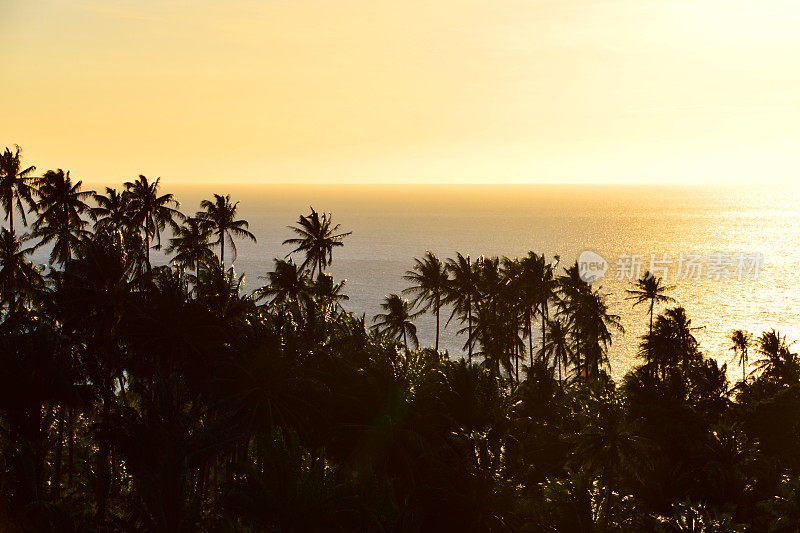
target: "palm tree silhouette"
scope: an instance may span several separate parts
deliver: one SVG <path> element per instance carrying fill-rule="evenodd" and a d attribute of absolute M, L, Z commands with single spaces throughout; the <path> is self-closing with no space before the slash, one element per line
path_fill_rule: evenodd
<path fill-rule="evenodd" d="M 562 367 L 565 374 L 569 364 L 574 358 L 574 351 L 571 340 L 568 326 L 558 319 L 547 320 L 547 333 L 546 342 L 542 344 L 543 359 L 548 360 L 552 360 L 558 368 L 560 381 L 562 378 Z"/>
<path fill-rule="evenodd" d="M 742 368 L 742 381 L 744 382 L 746 378 L 746 369 L 748 361 L 748 352 L 749 348 L 752 344 L 752 335 L 744 330 L 738 329 L 732 331 L 729 337 L 731 344 L 732 345 L 728 348 L 734 352 L 734 360 L 738 357 L 738 361 Z"/>
<path fill-rule="evenodd" d="M 656 303 L 670 303 L 676 300 L 665 293 L 674 288 L 671 286 L 668 287 L 663 284 L 663 279 L 655 276 L 648 271 L 639 279 L 635 283 L 635 288 L 625 290 L 630 295 L 627 300 L 634 300 L 633 307 L 641 303 L 649 302 L 649 313 L 650 319 L 649 326 L 649 330 L 652 335 L 653 323 L 654 307 Z"/>
<path fill-rule="evenodd" d="M 467 327 L 462 329 L 459 333 L 468 333 L 468 346 L 472 347 L 477 344 L 481 344 L 481 354 L 486 361 L 487 356 L 497 362 L 504 358 L 505 350 L 509 344 L 500 326 L 501 318 L 504 314 L 504 304 L 503 297 L 504 279 L 501 274 L 499 257 L 480 256 L 473 265 L 473 272 L 476 293 L 474 303 L 475 310 L 472 314 L 472 321 Z M 499 372 L 499 366 L 492 362 L 497 372 Z"/>
<path fill-rule="evenodd" d="M 557 314 L 563 317 L 568 325 L 575 343 L 576 361 L 579 370 L 587 380 L 593 375 L 596 376 L 601 363 L 607 362 L 607 350 L 612 341 L 611 330 L 624 332 L 619 316 L 610 313 L 606 301 L 606 295 L 594 289 L 587 283 L 580 279 L 578 266 L 576 264 L 564 270 L 566 274 L 559 278 L 561 297 L 558 303 L 559 308 Z"/>
<path fill-rule="evenodd" d="M 530 362 L 533 366 L 533 323 L 534 317 L 537 311 L 541 318 L 541 342 L 543 346 L 546 340 L 546 324 L 549 317 L 549 303 L 554 297 L 557 286 L 557 282 L 554 276 L 554 263 L 547 263 L 544 256 L 540 256 L 532 251 L 520 261 L 521 269 L 519 273 L 520 279 L 520 288 L 519 292 L 524 310 L 525 332 L 528 338 Z M 559 260 L 556 256 L 555 264 Z"/>
<path fill-rule="evenodd" d="M 41 286 L 43 282 L 40 271 L 25 258 L 34 251 L 35 247 L 24 248 L 23 243 L 30 237 L 16 238 L 12 230 L 3 228 L 0 232 L 0 304 L 8 305 L 10 313 L 16 310 L 20 302 L 31 296 L 33 290 Z"/>
<path fill-rule="evenodd" d="M 265 276 L 260 276 L 260 279 L 266 279 L 269 284 L 255 290 L 253 295 L 256 300 L 269 299 L 271 304 L 281 305 L 291 301 L 299 301 L 310 294 L 310 287 L 307 273 L 296 265 L 291 259 L 283 260 L 275 258 L 274 270 Z"/>
<path fill-rule="evenodd" d="M 160 177 L 151 183 L 144 175 L 140 175 L 134 182 L 125 182 L 125 186 L 129 196 L 131 216 L 135 225 L 142 228 L 144 235 L 146 262 L 149 272 L 152 268 L 150 260 L 150 243 L 154 238 L 157 242 L 155 249 L 161 249 L 161 233 L 168 225 L 174 229 L 177 225 L 176 220 L 184 220 L 184 215 L 177 209 L 181 206 L 171 193 L 160 195 L 159 191 Z"/>
<path fill-rule="evenodd" d="M 338 307 L 343 310 L 341 302 L 349 300 L 349 296 L 342 292 L 346 283 L 346 279 L 336 284 L 332 275 L 325 273 L 320 273 L 312 284 L 311 289 L 314 296 L 325 305 L 333 305 Z"/>
<path fill-rule="evenodd" d="M 224 269 L 224 254 L 226 242 L 230 245 L 234 255 L 234 262 L 236 257 L 236 248 L 234 237 L 249 239 L 256 243 L 256 238 L 248 229 L 249 225 L 247 221 L 242 219 L 236 219 L 239 201 L 232 203 L 230 195 L 224 195 L 214 194 L 214 200 L 203 200 L 200 208 L 205 210 L 197 213 L 196 217 L 209 227 L 218 237 L 214 244 L 220 246 L 220 262 Z"/>
<path fill-rule="evenodd" d="M 97 206 L 90 209 L 90 214 L 94 222 L 95 230 L 121 231 L 129 229 L 132 224 L 130 194 L 127 190 L 120 192 L 115 189 L 110 187 L 105 187 L 106 194 L 94 193 L 94 200 Z"/>
<path fill-rule="evenodd" d="M 20 213 L 24 224 L 27 224 L 26 209 L 36 209 L 36 203 L 34 197 L 36 190 L 34 183 L 35 179 L 29 175 L 35 170 L 35 165 L 23 169 L 20 155 L 22 150 L 17 145 L 14 153 L 8 147 L 0 156 L 0 202 L 6 214 L 6 218 L 9 222 L 9 230 L 14 233 L 14 207 L 16 206 Z"/>
<path fill-rule="evenodd" d="M 402 298 L 398 295 L 393 293 L 387 296 L 381 304 L 381 308 L 386 312 L 375 315 L 373 329 L 379 333 L 387 335 L 391 338 L 398 340 L 402 340 L 407 353 L 409 352 L 408 343 L 409 337 L 415 349 L 418 345 L 417 329 L 413 321 L 423 311 L 419 311 L 415 313 L 411 311 L 412 307 L 408 300 Z"/>
<path fill-rule="evenodd" d="M 518 355 L 524 348 L 524 343 L 519 334 L 518 316 L 513 306 L 508 305 L 505 300 L 498 299 L 498 301 L 478 308 L 474 318 L 473 338 L 471 342 L 479 344 L 477 355 L 483 357 L 483 365 L 500 377 L 501 368 L 506 371 L 508 376 L 516 375 L 518 379 Z"/>
<path fill-rule="evenodd" d="M 554 300 L 558 286 L 558 282 L 555 276 L 555 270 L 560 260 L 559 256 L 555 255 L 552 262 L 546 262 L 545 257 L 541 255 L 536 269 L 537 275 L 539 300 L 539 312 L 541 319 L 541 326 L 542 344 L 546 343 L 546 323 L 549 318 L 549 310 L 550 302 Z"/>
<path fill-rule="evenodd" d="M 467 335 L 468 363 L 472 362 L 473 347 L 472 338 L 473 317 L 472 316 L 473 310 L 479 297 L 475 268 L 469 256 L 465 256 L 458 252 L 456 258 L 447 260 L 446 267 L 448 278 L 444 293 L 444 303 L 452 305 L 453 309 L 446 325 L 450 322 L 456 314 L 460 315 L 462 322 L 466 322 Z"/>
<path fill-rule="evenodd" d="M 50 262 L 64 265 L 70 260 L 82 237 L 90 234 L 85 228 L 89 223 L 81 217 L 90 210 L 89 205 L 83 200 L 93 195 L 94 191 L 81 191 L 82 181 L 72 182 L 68 172 L 59 169 L 47 171 L 37 182 L 38 193 L 40 198 L 37 208 L 40 214 L 37 220 L 32 224 L 33 236 L 41 238 L 36 248 L 53 243 L 53 248 L 50 254 Z"/>
<path fill-rule="evenodd" d="M 653 369 L 660 369 L 663 376 L 667 367 L 681 363 L 685 370 L 691 361 L 695 361 L 701 358 L 697 341 L 692 331 L 700 328 L 693 328 L 690 321 L 682 307 L 674 307 L 666 310 L 656 318 L 651 332 L 643 336 L 639 355 L 646 359 L 648 365 L 652 365 Z"/>
<path fill-rule="evenodd" d="M 796 378 L 796 373 L 798 370 L 798 361 L 797 354 L 791 352 L 790 348 L 791 344 L 786 342 L 786 337 L 774 329 L 768 331 L 764 331 L 756 341 L 758 352 L 762 357 L 755 362 L 755 368 L 752 373 L 761 372 L 770 376 L 775 376 L 783 380 L 787 378 Z"/>
<path fill-rule="evenodd" d="M 214 255 L 209 246 L 209 240 L 213 231 L 208 226 L 197 219 L 192 217 L 185 219 L 182 225 L 177 227 L 175 231 L 175 236 L 170 239 L 170 243 L 166 250 L 167 253 L 176 253 L 171 261 L 186 268 L 194 269 L 196 275 L 201 263 L 209 259 Z"/>
<path fill-rule="evenodd" d="M 294 253 L 302 252 L 306 256 L 300 268 L 306 268 L 310 263 L 312 279 L 317 271 L 322 272 L 331 263 L 333 248 L 343 246 L 343 239 L 353 232 L 337 233 L 341 224 L 333 224 L 331 213 L 321 215 L 311 207 L 311 213 L 307 216 L 301 215 L 296 226 L 288 226 L 299 237 L 284 240 L 283 244 L 297 246 L 286 257 Z"/>
<path fill-rule="evenodd" d="M 422 312 L 432 309 L 436 316 L 436 327 L 435 348 L 438 352 L 440 329 L 440 312 L 448 285 L 448 273 L 444 263 L 432 252 L 427 251 L 421 260 L 415 258 L 415 264 L 412 270 L 407 271 L 403 278 L 415 284 L 403 290 L 403 294 L 414 294 L 413 306 L 419 305 Z"/>
<path fill-rule="evenodd" d="M 523 336 L 529 333 L 530 315 L 529 296 L 533 294 L 525 284 L 524 265 L 518 258 L 503 257 L 501 273 L 503 277 L 500 296 L 503 319 L 506 323 L 509 341 L 518 338 L 518 331 L 522 331 Z M 521 354 L 524 362 L 524 341 L 520 344 L 515 341 L 509 346 L 513 355 L 515 377 L 519 382 L 519 360 Z"/>

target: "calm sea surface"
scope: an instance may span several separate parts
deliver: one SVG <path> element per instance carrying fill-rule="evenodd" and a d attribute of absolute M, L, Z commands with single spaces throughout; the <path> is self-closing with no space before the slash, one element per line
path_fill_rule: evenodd
<path fill-rule="evenodd" d="M 481 255 L 520 256 L 531 250 L 547 256 L 560 255 L 562 267 L 572 263 L 584 249 L 598 253 L 611 264 L 606 277 L 594 283 L 608 293 L 612 311 L 621 315 L 626 332 L 616 336 L 610 354 L 612 374 L 619 378 L 635 361 L 637 341 L 647 328 L 646 306 L 632 308 L 623 291 L 632 285 L 629 279 L 616 280 L 618 256 L 641 254 L 642 272 L 649 266 L 650 254 L 668 258 L 667 282 L 675 287 L 671 294 L 686 308 L 704 352 L 727 363 L 731 356 L 726 337 L 734 327 L 757 333 L 775 327 L 791 340 L 800 338 L 800 290 L 797 283 L 800 266 L 800 193 L 773 190 L 603 186 L 255 186 L 221 185 L 171 186 L 166 182 L 165 187 L 175 192 L 185 213 L 195 212 L 201 199 L 224 191 L 240 202 L 240 212 L 258 238 L 257 244 L 240 242 L 235 266 L 238 273 L 245 273 L 248 291 L 264 283 L 258 278 L 271 270 L 274 257 L 283 257 L 290 250 L 280 244 L 292 234 L 286 227 L 312 206 L 317 210 L 330 211 L 345 230 L 354 232 L 335 253 L 331 271 L 337 279 L 346 279 L 347 309 L 371 319 L 385 295 L 407 287 L 401 276 L 428 249 L 445 259 L 459 251 L 475 258 Z M 708 279 L 712 254 L 763 254 L 758 278 Z M 675 279 L 680 254 L 699 254 L 703 267 L 700 279 Z M 461 356 L 463 341 L 453 324 L 442 333 L 442 345 L 454 356 Z M 434 325 L 431 315 L 418 319 L 421 345 L 433 345 Z"/>

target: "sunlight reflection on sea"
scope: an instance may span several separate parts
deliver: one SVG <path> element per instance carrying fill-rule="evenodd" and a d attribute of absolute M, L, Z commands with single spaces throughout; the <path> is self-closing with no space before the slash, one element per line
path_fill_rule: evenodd
<path fill-rule="evenodd" d="M 237 271 L 245 273 L 248 291 L 264 283 L 257 278 L 271 270 L 273 257 L 283 257 L 289 250 L 280 243 L 291 235 L 287 227 L 312 205 L 318 210 L 331 211 L 344 230 L 354 232 L 335 253 L 332 272 L 337 279 L 347 279 L 346 292 L 350 297 L 345 307 L 372 320 L 384 295 L 404 289 L 403 274 L 428 248 L 444 259 L 456 253 L 519 256 L 531 250 L 551 256 L 560 254 L 562 267 L 569 264 L 586 248 L 601 254 L 611 265 L 608 276 L 597 283 L 609 296 L 612 311 L 621 315 L 626 332 L 615 337 L 610 353 L 612 374 L 618 378 L 636 361 L 638 339 L 647 329 L 645 306 L 634 308 L 624 298 L 631 281 L 614 279 L 614 267 L 620 254 L 643 254 L 646 268 L 651 253 L 677 258 L 680 252 L 760 252 L 765 257 L 758 280 L 667 280 L 675 287 L 671 294 L 686 308 L 704 352 L 726 363 L 731 357 L 726 336 L 736 327 L 756 333 L 775 327 L 791 340 L 799 338 L 800 289 L 796 286 L 800 263 L 800 197 L 796 192 L 740 189 L 727 190 L 696 188 L 597 186 L 197 186 L 172 187 L 186 213 L 195 211 L 201 198 L 227 191 L 240 203 L 240 215 L 249 221 L 259 243 L 240 243 L 235 264 Z M 442 332 L 442 346 L 454 356 L 461 356 L 463 341 L 453 324 Z M 422 345 L 433 345 L 434 322 L 431 315 L 418 319 Z M 732 379 L 741 371 L 730 369 Z"/>

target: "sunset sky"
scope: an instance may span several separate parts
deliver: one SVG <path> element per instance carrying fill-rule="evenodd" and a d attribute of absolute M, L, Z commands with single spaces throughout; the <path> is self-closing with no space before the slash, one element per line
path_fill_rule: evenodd
<path fill-rule="evenodd" d="M 26 160 L 41 168 L 62 167 L 88 181 L 120 181 L 141 173 L 175 182 L 558 182 L 787 182 L 800 178 L 800 2 L 793 0 L 306 0 L 218 1 L 3 0 L 0 21 L 0 147 L 21 144 Z"/>

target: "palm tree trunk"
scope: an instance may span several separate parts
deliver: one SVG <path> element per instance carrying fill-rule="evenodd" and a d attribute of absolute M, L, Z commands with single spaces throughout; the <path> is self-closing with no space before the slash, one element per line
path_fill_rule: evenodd
<path fill-rule="evenodd" d="M 546 341 L 545 335 L 546 333 L 545 329 L 546 323 L 546 317 L 548 313 L 547 310 L 547 304 L 546 300 L 541 303 L 541 313 L 542 317 L 541 328 L 541 343 L 543 349 Z"/>
<path fill-rule="evenodd" d="M 224 237 L 224 233 L 221 229 L 220 232 L 220 248 L 221 246 L 220 255 L 220 262 L 224 271 L 224 250 L 225 246 Z"/>
<path fill-rule="evenodd" d="M 746 379 L 746 375 L 745 373 L 746 369 L 747 357 L 747 353 L 746 349 L 743 351 L 742 360 L 743 377 L 742 381 L 744 382 Z"/>
<path fill-rule="evenodd" d="M 471 364 L 472 362 L 472 353 L 473 349 L 472 344 L 472 322 L 471 318 L 472 314 L 471 305 L 471 298 L 469 298 L 467 303 L 468 307 L 468 344 L 467 342 L 468 350 L 468 363 Z"/>
<path fill-rule="evenodd" d="M 652 356 L 652 337 L 653 321 L 653 317 L 654 299 L 651 299 L 650 308 L 649 336 L 648 334 L 649 339 L 648 352 L 648 358 L 652 364 L 653 357 Z M 663 368 L 662 373 L 663 375 Z"/>
<path fill-rule="evenodd" d="M 150 247 L 149 243 L 150 243 L 149 229 L 147 226 L 146 221 L 144 226 L 145 232 L 145 241 L 146 257 L 147 269 L 149 273 L 151 271 L 150 252 Z"/>
<path fill-rule="evenodd" d="M 526 320 L 528 330 L 529 344 L 529 353 L 530 365 L 532 369 L 534 362 L 534 357 L 532 337 L 533 327 L 533 313 L 530 307 L 526 311 L 527 315 Z"/>
<path fill-rule="evenodd" d="M 436 300 L 436 332 L 435 349 L 438 353 L 439 347 L 440 313 L 440 296 L 437 291 Z"/>
<path fill-rule="evenodd" d="M 14 217 L 13 200 L 13 196 L 10 202 L 9 200 L 9 230 L 13 238 L 14 234 Z"/>
<path fill-rule="evenodd" d="M 405 329 L 403 331 L 403 340 L 405 348 L 405 350 L 407 354 L 409 353 L 407 339 L 407 335 Z"/>

